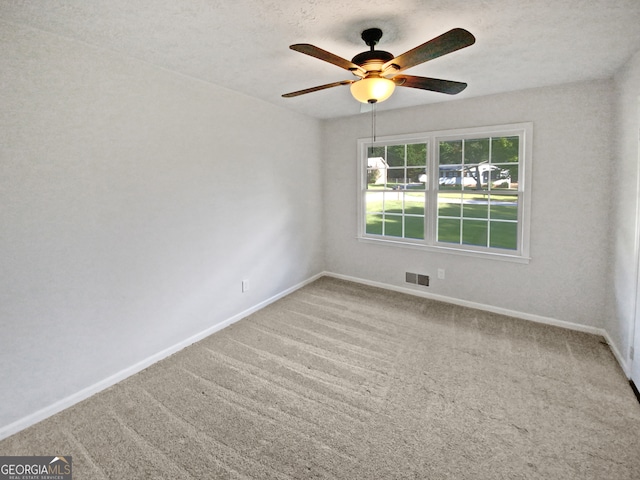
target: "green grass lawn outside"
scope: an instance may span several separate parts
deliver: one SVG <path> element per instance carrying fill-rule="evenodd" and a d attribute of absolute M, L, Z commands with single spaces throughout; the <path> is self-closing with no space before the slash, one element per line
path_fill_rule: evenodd
<path fill-rule="evenodd" d="M 517 249 L 517 205 L 493 205 L 492 202 L 512 202 L 518 198 L 511 195 L 491 195 L 491 203 L 450 203 L 441 201 L 460 198 L 460 194 L 439 194 L 437 241 L 441 242 L 515 250 Z M 380 194 L 375 195 L 379 198 L 367 200 L 366 233 L 370 234 L 415 239 L 424 239 L 424 193 L 412 192 L 390 192 L 383 204 Z M 487 200 L 487 195 L 464 195 L 465 201 Z M 403 213 L 403 197 L 404 199 L 404 216 Z"/>

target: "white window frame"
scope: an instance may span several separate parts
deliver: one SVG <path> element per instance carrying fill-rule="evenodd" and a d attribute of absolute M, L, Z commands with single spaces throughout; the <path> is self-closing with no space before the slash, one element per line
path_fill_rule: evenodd
<path fill-rule="evenodd" d="M 380 244 L 438 252 L 472 256 L 524 263 L 529 263 L 530 259 L 531 180 L 533 123 L 522 123 L 447 130 L 421 133 L 378 137 L 374 143 L 368 138 L 358 139 L 358 228 L 357 232 L 358 240 L 362 242 Z M 438 142 L 444 140 L 456 140 L 519 135 L 519 173 L 518 190 L 512 192 L 518 195 L 518 234 L 516 250 L 509 250 L 468 245 L 460 245 L 436 241 L 439 176 L 438 166 Z M 427 176 L 425 210 L 425 240 L 366 234 L 366 227 L 367 155 L 368 147 L 373 146 L 395 145 L 406 143 L 427 143 Z"/>

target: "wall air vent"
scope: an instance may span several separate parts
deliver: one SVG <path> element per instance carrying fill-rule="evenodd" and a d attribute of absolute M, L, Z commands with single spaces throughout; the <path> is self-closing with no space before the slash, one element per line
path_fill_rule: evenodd
<path fill-rule="evenodd" d="M 425 286 L 429 286 L 429 276 L 427 275 L 418 274 L 414 273 L 406 272 L 406 283 L 409 283 L 417 285 Z"/>

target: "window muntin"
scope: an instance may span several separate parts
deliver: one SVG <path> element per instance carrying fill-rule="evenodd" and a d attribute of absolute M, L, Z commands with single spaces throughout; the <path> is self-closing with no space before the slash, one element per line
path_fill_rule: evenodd
<path fill-rule="evenodd" d="M 365 234 L 376 236 L 424 240 L 425 211 L 427 167 L 427 144 L 418 142 L 386 145 L 368 146 L 366 154 L 367 166 L 365 183 L 366 187 L 365 198 Z"/>
<path fill-rule="evenodd" d="M 438 140 L 438 201 L 436 242 L 518 251 L 518 167 L 520 160 L 520 136 L 496 136 L 492 135 L 452 140 Z"/>
<path fill-rule="evenodd" d="M 384 241 L 462 253 L 487 254 L 528 259 L 529 205 L 526 173 L 530 159 L 531 123 L 513 125 L 428 133 L 410 136 L 386 137 L 373 144 L 364 139 L 359 141 L 364 170 L 360 214 L 360 239 Z"/>

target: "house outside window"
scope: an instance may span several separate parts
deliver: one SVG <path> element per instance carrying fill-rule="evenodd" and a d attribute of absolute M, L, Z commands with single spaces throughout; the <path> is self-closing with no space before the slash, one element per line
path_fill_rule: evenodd
<path fill-rule="evenodd" d="M 360 169 L 359 225 L 358 236 L 363 241 L 383 242 L 392 245 L 449 252 L 458 254 L 488 256 L 499 259 L 526 262 L 529 258 L 529 240 L 531 145 L 532 123 L 444 131 L 380 138 L 374 143 L 367 139 L 359 139 Z"/>

